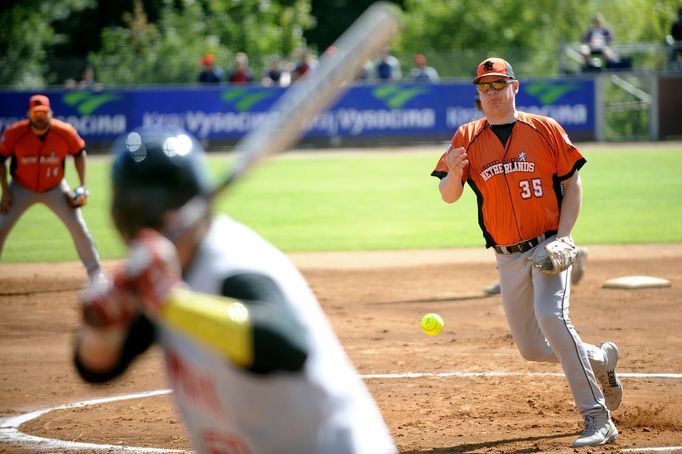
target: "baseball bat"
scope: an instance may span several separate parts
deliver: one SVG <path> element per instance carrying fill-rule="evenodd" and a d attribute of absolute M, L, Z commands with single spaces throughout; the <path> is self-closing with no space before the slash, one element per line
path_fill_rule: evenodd
<path fill-rule="evenodd" d="M 215 190 L 213 196 L 221 192 L 248 172 L 254 165 L 265 157 L 279 153 L 290 147 L 303 133 L 309 121 L 332 104 L 348 87 L 352 83 L 367 60 L 376 55 L 383 46 L 387 44 L 399 29 L 399 17 L 395 7 L 386 2 L 378 2 L 369 7 L 335 43 L 323 56 L 318 67 L 290 87 L 280 98 L 271 109 L 276 115 L 274 120 L 266 122 L 261 126 L 250 131 L 237 145 L 238 156 L 228 175 Z"/>
<path fill-rule="evenodd" d="M 316 115 L 329 107 L 352 83 L 367 60 L 373 57 L 397 34 L 401 25 L 400 14 L 395 6 L 387 2 L 377 2 L 366 10 L 321 58 L 319 66 L 290 86 L 271 108 L 273 118 L 252 129 L 235 147 L 236 159 L 227 174 L 208 196 L 196 197 L 183 206 L 174 217 L 165 233 L 173 241 L 207 212 L 210 202 L 244 176 L 259 162 L 268 156 L 283 152 L 299 139 L 308 124 Z"/>

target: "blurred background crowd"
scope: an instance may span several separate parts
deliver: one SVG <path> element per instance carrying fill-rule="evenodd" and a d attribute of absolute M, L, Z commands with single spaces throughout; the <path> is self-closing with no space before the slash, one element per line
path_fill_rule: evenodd
<path fill-rule="evenodd" d="M 261 84 L 267 86 L 286 86 L 313 69 L 336 38 L 373 2 L 366 0 L 249 0 L 235 1 L 195 0 L 5 0 L 0 3 L 0 59 L 0 88 L 33 89 L 54 86 L 95 89 L 100 87 L 163 84 Z M 368 62 L 357 83 L 389 81 L 436 82 L 440 80 L 469 78 L 475 65 L 486 56 L 499 55 L 512 62 L 520 77 L 572 75 L 603 71 L 682 71 L 682 5 L 679 0 L 635 0 L 605 1 L 565 0 L 504 0 L 481 3 L 474 0 L 393 0 L 405 13 L 405 29 L 398 39 L 373 60 Z"/>

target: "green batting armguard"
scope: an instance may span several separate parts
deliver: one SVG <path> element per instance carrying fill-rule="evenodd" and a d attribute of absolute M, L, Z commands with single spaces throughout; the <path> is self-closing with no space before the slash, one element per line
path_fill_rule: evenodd
<path fill-rule="evenodd" d="M 254 355 L 251 317 L 247 306 L 235 300 L 193 292 L 186 289 L 173 289 L 160 310 L 159 318 L 170 327 L 177 330 L 217 352 L 238 366 L 249 368 L 253 364 Z"/>

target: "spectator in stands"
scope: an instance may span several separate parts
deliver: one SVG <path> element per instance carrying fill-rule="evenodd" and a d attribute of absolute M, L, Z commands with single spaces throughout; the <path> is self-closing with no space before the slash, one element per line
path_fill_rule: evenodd
<path fill-rule="evenodd" d="M 593 69 L 601 69 L 602 66 L 600 56 L 605 59 L 607 66 L 617 66 L 619 61 L 618 56 L 610 46 L 614 39 L 614 35 L 610 28 L 605 25 L 604 19 L 602 14 L 598 12 L 593 17 L 591 27 L 587 30 L 582 39 L 583 45 L 581 51 L 585 60 L 586 67 Z"/>
<path fill-rule="evenodd" d="M 94 68 L 89 65 L 85 65 L 82 69 L 80 78 L 77 83 L 78 87 L 84 89 L 98 89 L 100 85 L 96 82 L 95 77 Z"/>
<path fill-rule="evenodd" d="M 254 78 L 250 69 L 247 54 L 243 52 L 239 52 L 235 54 L 235 60 L 234 58 L 235 65 L 231 72 L 228 75 L 227 81 L 231 84 L 248 84 L 253 82 Z"/>
<path fill-rule="evenodd" d="M 222 82 L 224 78 L 224 75 L 221 69 L 215 66 L 215 59 L 214 55 L 210 54 L 205 54 L 200 60 L 200 64 L 202 69 L 198 77 L 198 82 L 205 84 L 218 84 Z"/>
<path fill-rule="evenodd" d="M 86 65 L 81 69 L 79 80 L 69 79 L 65 81 L 65 88 L 72 89 L 79 89 L 100 90 L 102 85 L 96 82 L 94 74 L 94 69 L 91 65 Z"/>
<path fill-rule="evenodd" d="M 279 56 L 274 55 L 269 58 L 268 62 L 268 66 L 261 80 L 262 85 L 268 87 L 272 86 L 287 87 L 291 81 L 291 75 L 288 70 L 283 67 Z"/>
<path fill-rule="evenodd" d="M 374 72 L 374 63 L 369 59 L 362 67 L 359 73 L 356 78 L 356 83 L 365 83 L 370 82 L 371 76 Z"/>
<path fill-rule="evenodd" d="M 671 25 L 670 34 L 667 38 L 667 42 L 669 46 L 669 60 L 671 65 L 676 65 L 678 57 L 682 52 L 682 5 L 678 10 L 678 16 L 676 21 Z"/>
<path fill-rule="evenodd" d="M 291 73 L 291 79 L 293 83 L 302 77 L 310 71 L 313 71 L 316 67 L 318 63 L 313 54 L 306 48 L 301 48 L 296 51 L 296 63 Z"/>
<path fill-rule="evenodd" d="M 376 77 L 379 81 L 396 81 L 401 79 L 402 75 L 399 60 L 394 56 L 390 54 L 390 48 L 386 45 L 380 52 L 379 57 L 374 65 Z"/>
<path fill-rule="evenodd" d="M 417 54 L 414 58 L 414 66 L 411 70 L 410 74 L 410 78 L 414 81 L 419 82 L 439 82 L 439 76 L 436 70 L 432 67 L 427 65 L 427 60 L 424 54 Z"/>

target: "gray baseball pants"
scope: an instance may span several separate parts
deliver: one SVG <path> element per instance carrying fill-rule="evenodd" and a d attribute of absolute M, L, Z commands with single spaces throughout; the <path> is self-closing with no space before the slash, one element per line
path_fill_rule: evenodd
<path fill-rule="evenodd" d="M 570 268 L 557 275 L 549 276 L 532 267 L 527 258 L 533 254 L 533 249 L 523 253 L 505 254 L 496 254 L 497 267 L 500 273 L 502 303 L 512 336 L 523 358 L 532 361 L 560 363 L 578 409 L 584 415 L 594 415 L 606 411 L 604 398 L 596 377 L 604 371 L 606 359 L 599 347 L 582 341 L 569 317 L 570 279 Z M 550 237 L 535 248 L 542 248 L 555 237 Z"/>
<path fill-rule="evenodd" d="M 42 203 L 55 213 L 64 224 L 72 236 L 77 252 L 91 279 L 95 277 L 100 271 L 100 259 L 91 234 L 88 229 L 80 208 L 74 208 L 69 204 L 64 194 L 70 190 L 67 180 L 62 180 L 60 184 L 51 189 L 44 192 L 36 192 L 28 189 L 12 181 L 9 188 L 13 197 L 13 203 L 6 214 L 0 214 L 0 255 L 1 257 L 5 241 L 11 230 L 24 212 L 33 205 L 37 203 Z"/>

